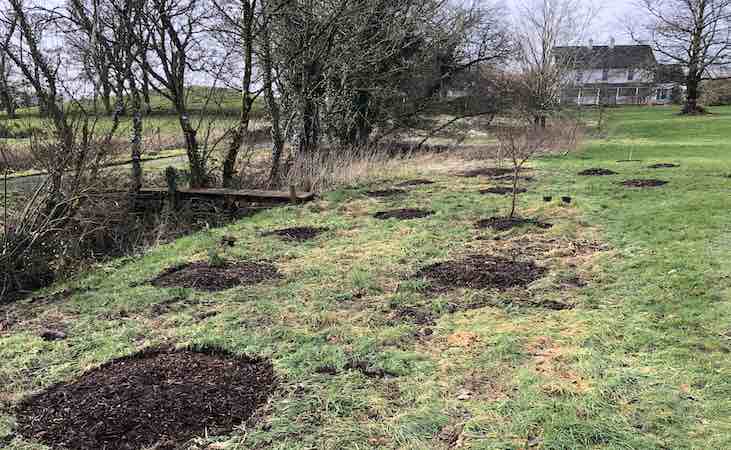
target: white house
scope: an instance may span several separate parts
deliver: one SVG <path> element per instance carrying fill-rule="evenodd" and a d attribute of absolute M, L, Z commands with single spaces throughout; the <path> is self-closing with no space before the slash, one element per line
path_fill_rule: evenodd
<path fill-rule="evenodd" d="M 595 46 L 591 40 L 588 46 L 556 47 L 553 51 L 558 61 L 568 67 L 565 87 L 562 91 L 561 101 L 582 105 L 657 104 L 669 104 L 672 100 L 672 91 L 678 87 L 677 67 L 658 64 L 651 47 L 647 45 L 615 45 L 613 38 L 608 46 Z"/>

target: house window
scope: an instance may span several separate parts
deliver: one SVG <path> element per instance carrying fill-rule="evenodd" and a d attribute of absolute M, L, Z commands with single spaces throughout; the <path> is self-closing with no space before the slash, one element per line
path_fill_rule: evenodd
<path fill-rule="evenodd" d="M 607 81 L 609 77 L 609 69 L 603 69 L 602 78 L 603 81 Z"/>
<path fill-rule="evenodd" d="M 628 80 L 630 81 L 634 80 L 635 76 L 635 70 L 634 68 L 630 68 L 629 70 L 628 68 Z"/>

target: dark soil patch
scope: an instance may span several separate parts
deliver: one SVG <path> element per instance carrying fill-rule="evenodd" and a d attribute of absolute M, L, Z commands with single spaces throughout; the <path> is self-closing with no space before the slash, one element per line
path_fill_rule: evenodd
<path fill-rule="evenodd" d="M 467 170 L 459 174 L 460 176 L 465 177 L 479 177 L 477 176 L 495 177 L 504 176 L 510 174 L 512 175 L 514 171 L 512 168 L 507 168 L 490 167 L 486 168 L 479 168 L 475 169 Z"/>
<path fill-rule="evenodd" d="M 617 173 L 611 170 L 602 168 L 590 168 L 578 173 L 578 175 L 583 176 L 603 176 L 616 175 Z"/>
<path fill-rule="evenodd" d="M 228 263 L 221 266 L 211 266 L 203 261 L 191 264 L 170 268 L 150 282 L 156 287 L 183 287 L 214 292 L 229 289 L 237 286 L 257 284 L 267 280 L 281 278 L 276 267 L 267 263 L 246 262 Z"/>
<path fill-rule="evenodd" d="M 436 183 L 432 181 L 424 179 L 413 179 L 415 180 L 411 180 L 400 183 L 395 186 L 400 187 L 414 187 L 418 186 L 431 185 Z"/>
<path fill-rule="evenodd" d="M 361 372 L 364 376 L 371 378 L 375 378 L 396 377 L 399 375 L 382 368 L 371 365 L 367 361 L 363 360 L 351 360 L 343 367 L 347 370 L 353 370 Z"/>
<path fill-rule="evenodd" d="M 511 174 L 500 176 L 492 177 L 493 180 L 500 181 L 511 181 L 515 178 L 514 177 L 511 171 Z M 518 179 L 522 181 L 529 182 L 530 182 L 534 181 L 534 177 L 528 176 L 519 176 Z"/>
<path fill-rule="evenodd" d="M 657 163 L 659 164 L 654 164 L 647 167 L 651 169 L 671 168 L 675 168 L 679 167 L 679 165 L 670 163 Z"/>
<path fill-rule="evenodd" d="M 281 229 L 261 234 L 264 236 L 270 236 L 274 235 L 287 240 L 301 242 L 313 239 L 328 230 L 327 228 L 305 227 L 292 227 L 294 228 Z"/>
<path fill-rule="evenodd" d="M 493 187 L 481 190 L 480 191 L 481 194 L 488 194 L 507 195 L 511 195 L 513 192 L 513 187 L 507 186 L 499 186 L 497 187 Z M 526 193 L 528 189 L 522 188 L 518 188 L 516 193 Z"/>
<path fill-rule="evenodd" d="M 415 277 L 429 280 L 436 289 L 446 290 L 457 288 L 466 288 L 481 289 L 490 288 L 502 290 L 515 287 L 525 286 L 542 277 L 547 269 L 537 266 L 533 261 L 519 261 L 500 257 L 485 255 L 471 255 L 460 260 L 450 261 L 434 264 L 421 269 L 416 273 Z"/>
<path fill-rule="evenodd" d="M 43 329 L 39 335 L 44 341 L 53 341 L 62 340 L 66 339 L 67 335 L 64 331 L 53 329 Z"/>
<path fill-rule="evenodd" d="M 373 198 L 385 198 L 397 196 L 406 194 L 406 191 L 398 189 L 384 189 L 386 190 L 366 191 L 366 195 Z"/>
<path fill-rule="evenodd" d="M 58 384 L 37 395 L 24 400 L 16 409 L 17 433 L 29 439 L 36 439 L 51 447 L 79 450 L 113 449 L 134 450 L 158 444 L 157 449 L 174 449 L 193 437 L 206 434 L 227 433 L 251 418 L 257 408 L 266 401 L 273 389 L 275 379 L 272 365 L 268 361 L 236 356 L 220 351 L 207 349 L 200 352 L 187 350 L 175 352 L 151 351 L 115 360 L 88 372 L 77 380 L 67 384 Z"/>
<path fill-rule="evenodd" d="M 396 210 L 384 211 L 376 213 L 373 217 L 380 220 L 394 219 L 405 220 L 423 218 L 433 215 L 434 213 L 433 211 L 418 209 L 398 209 Z"/>
<path fill-rule="evenodd" d="M 531 225 L 536 226 L 542 229 L 550 229 L 553 225 L 549 223 L 536 220 L 516 217 L 512 218 L 504 217 L 492 217 L 490 218 L 481 220 L 476 223 L 475 226 L 480 229 L 489 228 L 499 231 L 506 231 L 515 227 L 526 225 Z"/>
<path fill-rule="evenodd" d="M 623 185 L 627 187 L 641 188 L 645 188 L 658 187 L 665 185 L 669 182 L 666 181 L 653 179 L 635 179 L 631 180 L 627 180 L 621 183 Z"/>

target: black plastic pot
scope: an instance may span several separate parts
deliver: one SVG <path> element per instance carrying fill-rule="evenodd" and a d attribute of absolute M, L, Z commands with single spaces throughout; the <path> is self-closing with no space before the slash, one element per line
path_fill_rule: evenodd
<path fill-rule="evenodd" d="M 570 204 L 572 200 L 572 198 L 568 196 L 565 196 L 561 197 L 562 202 L 566 204 Z"/>
<path fill-rule="evenodd" d="M 551 196 L 544 196 L 543 199 L 544 202 L 551 202 L 553 197 Z"/>

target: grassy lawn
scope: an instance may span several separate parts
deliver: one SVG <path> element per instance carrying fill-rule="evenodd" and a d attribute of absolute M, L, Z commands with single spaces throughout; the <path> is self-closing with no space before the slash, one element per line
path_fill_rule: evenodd
<path fill-rule="evenodd" d="M 475 220 L 506 213 L 509 198 L 478 193 L 491 181 L 454 176 L 468 164 L 455 159 L 432 160 L 374 184 L 325 194 L 321 200 L 304 206 L 270 210 L 227 227 L 200 233 L 148 251 L 144 256 L 118 259 L 48 293 L 74 289 L 63 301 L 26 301 L 5 307 L 0 317 L 14 326 L 0 329 L 0 436 L 11 450 L 44 448 L 12 436 L 14 403 L 57 382 L 73 379 L 106 361 L 159 345 L 215 345 L 235 353 L 271 357 L 280 382 L 257 425 L 226 436 L 209 436 L 203 443 L 222 441 L 232 449 L 449 449 L 580 449 L 722 449 L 731 447 L 731 216 L 731 145 L 731 108 L 718 108 L 707 118 L 680 118 L 667 108 L 610 109 L 606 139 L 592 140 L 580 154 L 534 161 L 535 180 L 521 199 L 521 214 L 554 223 L 548 231 L 530 226 L 504 232 L 474 229 Z M 475 253 L 532 259 L 549 270 L 543 278 L 525 287 L 500 291 L 461 289 L 435 291 L 412 275 L 424 266 Z M 261 284 L 214 293 L 178 288 L 156 288 L 145 282 L 174 264 L 205 259 L 225 234 L 238 238 L 224 256 L 232 260 L 265 260 L 276 265 L 284 277 Z M 328 227 L 328 231 L 311 241 L 296 244 L 260 233 L 289 226 Z M 417 177 L 432 179 L 436 184 L 411 188 L 405 197 L 372 199 L 365 192 Z M 374 212 L 405 207 L 433 209 L 433 216 L 409 221 L 375 220 Z M 656 178 L 670 182 L 662 188 L 628 189 L 618 182 L 637 178 Z M 46 343 L 37 336 L 40 329 L 48 326 L 66 329 L 68 339 Z M 578 177 L 578 170 L 603 166 L 620 174 L 602 177 Z M 678 168 L 648 169 L 650 163 L 678 163 Z M 570 206 L 556 199 L 564 194 L 574 197 Z M 548 306 L 558 303 L 576 307 L 559 311 Z M 354 360 L 372 371 L 351 370 Z"/>

